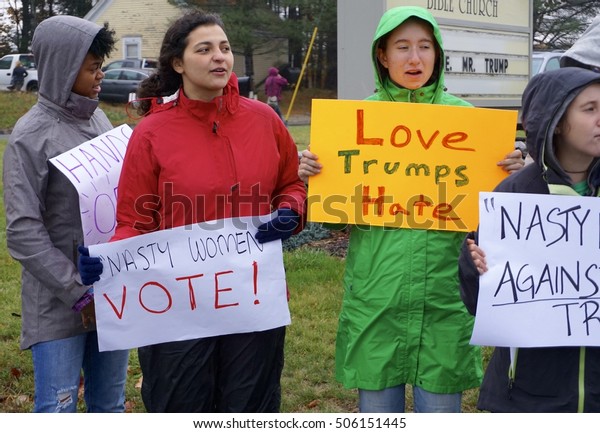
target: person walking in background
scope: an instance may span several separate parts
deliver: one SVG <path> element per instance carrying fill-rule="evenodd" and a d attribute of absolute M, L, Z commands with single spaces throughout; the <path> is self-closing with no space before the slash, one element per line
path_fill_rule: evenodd
<path fill-rule="evenodd" d="M 27 71 L 19 60 L 13 70 L 11 84 L 11 90 L 16 91 L 21 91 L 22 87 L 23 87 L 25 78 L 29 75 Z"/>
<path fill-rule="evenodd" d="M 105 57 L 112 51 L 115 41 L 113 31 L 80 18 L 69 16 L 55 16 L 42 21 L 36 28 L 31 45 L 40 76 L 38 102 L 16 123 L 5 151 L 3 173 L 7 244 L 9 253 L 22 265 L 22 312 L 21 349 L 31 349 L 34 374 L 34 412 L 76 412 L 81 372 L 83 368 L 84 398 L 88 412 L 124 412 L 128 351 L 99 352 L 95 327 L 93 296 L 85 282 L 81 281 L 77 266 L 77 246 L 84 242 L 78 192 L 71 183 L 49 160 L 113 128 L 107 117 L 98 107 L 98 95 L 104 73 L 100 70 Z"/>
<path fill-rule="evenodd" d="M 336 343 L 336 378 L 347 388 L 359 388 L 359 412 L 405 412 L 406 384 L 412 385 L 415 412 L 461 412 L 462 391 L 480 386 L 482 375 L 481 348 L 469 345 L 473 322 L 461 300 L 458 287 L 457 260 L 464 233 L 447 231 L 352 226 L 343 281 L 345 291 L 339 321 Z M 447 93 L 444 84 L 444 54 L 441 33 L 433 16 L 425 8 L 408 6 L 389 9 L 381 18 L 374 37 L 371 55 L 375 74 L 376 92 L 367 100 L 470 106 L 467 102 Z M 308 177 L 319 173 L 322 167 L 315 154 L 306 149 L 302 154 L 299 175 L 306 182 Z M 511 172 L 524 167 L 521 151 L 515 150 L 497 164 Z"/>
<path fill-rule="evenodd" d="M 265 93 L 267 97 L 267 101 L 268 105 L 272 107 L 281 119 L 283 122 L 284 120 L 279 104 L 281 100 L 282 89 L 288 85 L 288 80 L 280 74 L 278 69 L 274 67 L 270 67 L 268 71 L 268 76 L 265 82 Z"/>
<path fill-rule="evenodd" d="M 522 117 L 529 149 L 535 162 L 501 182 L 494 190 L 500 192 L 594 196 L 600 195 L 600 74 L 578 67 L 566 67 L 535 75 L 528 84 L 523 94 Z M 519 348 L 511 355 L 510 348 L 496 347 L 486 370 L 477 405 L 478 409 L 493 412 L 600 412 L 600 347 L 561 347 Z M 459 270 L 461 295 L 469 312 L 475 316 L 479 292 L 479 276 L 488 270 L 485 254 L 479 246 L 477 232 L 470 232 L 465 239 L 459 259 Z M 545 251 L 531 251 L 531 255 L 544 255 Z"/>
<path fill-rule="evenodd" d="M 297 148 L 287 129 L 274 112 L 262 102 L 240 96 L 237 78 L 233 72 L 234 57 L 221 19 L 215 14 L 194 11 L 185 14 L 171 25 L 164 36 L 157 71 L 141 83 L 138 94 L 142 118 L 130 138 L 118 185 L 117 226 L 112 240 L 124 239 L 150 232 L 219 219 L 278 213 L 271 221 L 258 228 L 257 241 L 262 243 L 287 238 L 302 229 L 306 191 L 297 173 L 298 161 Z M 285 326 L 267 330 L 162 343 L 139 348 L 138 353 L 143 376 L 142 396 L 147 412 L 279 412 L 281 397 L 280 381 L 284 360 Z M 98 280 L 102 267 L 98 257 L 91 257 L 101 269 L 90 269 L 95 264 L 89 263 L 79 269 L 87 276 L 94 272 Z"/>

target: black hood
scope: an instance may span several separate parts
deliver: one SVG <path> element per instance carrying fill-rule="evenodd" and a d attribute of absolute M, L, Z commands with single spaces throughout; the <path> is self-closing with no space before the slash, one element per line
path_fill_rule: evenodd
<path fill-rule="evenodd" d="M 593 83 L 600 83 L 600 74 L 589 70 L 575 67 L 566 67 L 536 75 L 531 79 L 524 91 L 522 99 L 522 122 L 526 133 L 527 147 L 533 159 L 542 169 L 549 183 L 570 184 L 570 178 L 563 170 L 556 159 L 554 145 L 554 130 L 569 105 L 584 88 Z M 589 173 L 589 180 L 592 186 L 597 187 L 600 182 L 600 175 L 597 159 Z"/>

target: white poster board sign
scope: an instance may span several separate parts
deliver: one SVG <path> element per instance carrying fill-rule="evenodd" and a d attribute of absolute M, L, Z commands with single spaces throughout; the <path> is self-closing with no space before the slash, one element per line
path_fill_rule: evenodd
<path fill-rule="evenodd" d="M 480 214 L 479 243 L 486 255 L 488 271 L 481 276 L 476 318 L 471 343 L 477 345 L 512 347 L 589 346 L 600 346 L 600 199 L 590 197 L 504 193 L 480 193 Z"/>
<path fill-rule="evenodd" d="M 121 125 L 50 160 L 71 182 L 78 191 L 83 232 L 85 245 L 90 245 L 108 242 L 113 235 L 116 225 L 117 186 L 127 146 L 133 130 L 127 125 Z"/>
<path fill-rule="evenodd" d="M 133 348 L 158 343 L 221 335 L 267 330 L 287 325 L 291 322 L 288 304 L 281 240 L 259 244 L 254 236 L 261 221 L 257 216 L 214 221 L 150 233 L 127 239 L 88 247 L 92 256 L 100 256 L 103 266 L 102 279 L 94 284 L 94 294 L 99 345 L 101 351 Z M 259 217 L 265 223 L 272 216 Z"/>

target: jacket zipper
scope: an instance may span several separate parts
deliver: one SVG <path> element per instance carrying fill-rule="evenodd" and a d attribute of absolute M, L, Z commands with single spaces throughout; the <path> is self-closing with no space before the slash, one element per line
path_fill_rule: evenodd
<path fill-rule="evenodd" d="M 579 387 L 578 398 L 578 404 L 577 413 L 584 413 L 585 393 L 585 363 L 586 347 L 580 347 L 579 373 L 578 383 Z"/>
<path fill-rule="evenodd" d="M 238 216 L 239 212 L 238 205 L 237 201 L 235 197 L 238 192 L 239 184 L 233 151 L 231 148 L 231 145 L 227 139 L 226 147 L 229 157 L 233 175 L 234 181 L 230 188 L 231 196 L 232 216 Z M 216 135 L 218 135 L 219 123 L 216 119 L 213 123 L 212 132 Z M 218 113 L 222 112 L 221 111 L 222 105 L 222 101 L 219 101 Z"/>
<path fill-rule="evenodd" d="M 518 348 L 509 348 L 510 358 L 511 362 L 509 366 L 508 375 L 508 400 L 512 399 L 512 390 L 516 375 L 516 369 L 518 354 Z"/>

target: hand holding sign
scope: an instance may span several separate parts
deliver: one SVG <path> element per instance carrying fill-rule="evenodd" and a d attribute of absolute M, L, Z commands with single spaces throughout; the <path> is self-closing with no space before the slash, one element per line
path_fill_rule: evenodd
<path fill-rule="evenodd" d="M 299 224 L 299 217 L 297 213 L 291 209 L 286 208 L 282 208 L 277 210 L 277 215 L 270 221 L 258 227 L 258 231 L 256 235 L 256 240 L 261 243 L 277 240 L 286 240 L 291 236 Z"/>
<path fill-rule="evenodd" d="M 474 263 L 480 275 L 484 273 L 488 270 L 484 251 L 477 245 L 473 239 L 467 239 L 467 243 L 469 252 Z"/>
<path fill-rule="evenodd" d="M 91 285 L 95 282 L 99 280 L 102 273 L 103 267 L 99 257 L 90 257 L 89 253 L 89 249 L 83 246 L 79 246 L 78 251 L 80 254 L 78 261 L 78 270 L 80 274 L 82 281 L 83 285 Z"/>
<path fill-rule="evenodd" d="M 306 184 L 308 183 L 309 177 L 321 173 L 322 165 L 317 161 L 319 157 L 307 149 L 302 152 L 298 173 L 301 180 Z"/>

